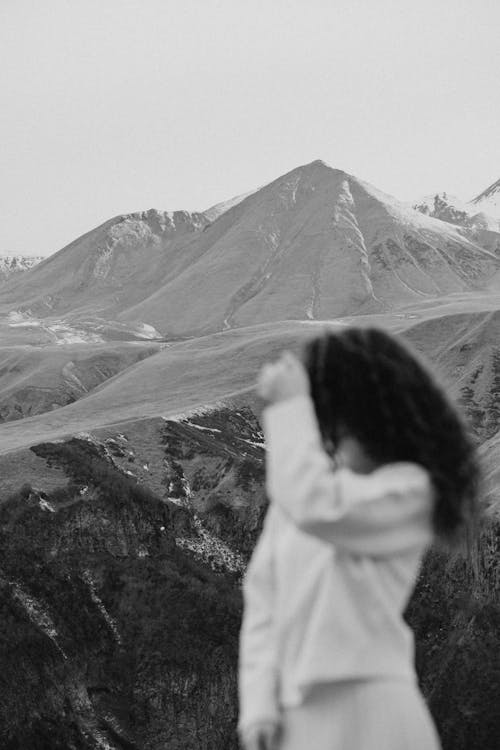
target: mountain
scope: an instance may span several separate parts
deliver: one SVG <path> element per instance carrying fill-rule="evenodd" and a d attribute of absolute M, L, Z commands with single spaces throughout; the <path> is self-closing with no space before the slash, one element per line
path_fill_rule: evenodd
<path fill-rule="evenodd" d="M 43 260 L 43 256 L 6 255 L 0 255 L 0 284 L 13 275 L 29 270 L 34 266 Z"/>
<path fill-rule="evenodd" d="M 209 223 L 202 214 L 151 210 L 115 217 L 79 238 L 63 249 L 43 260 L 29 276 L 14 278 L 2 288 L 2 311 L 20 311 L 33 319 L 70 313 L 93 317 L 107 313 L 115 313 L 148 295 L 157 288 L 158 282 L 168 270 L 183 268 L 192 256 L 189 246 L 193 236 Z"/>
<path fill-rule="evenodd" d="M 458 226 L 480 230 L 490 230 L 494 232 L 500 232 L 500 219 L 481 210 L 478 211 L 478 207 L 472 201 L 468 203 L 462 201 L 458 198 L 443 192 L 427 196 L 414 203 L 412 207 L 416 210 L 424 214 Z M 480 235 L 476 235 L 476 239 L 480 239 Z"/>
<path fill-rule="evenodd" d="M 499 179 L 474 198 L 471 202 L 477 209 L 493 216 L 500 220 L 500 179 Z"/>
<path fill-rule="evenodd" d="M 60 315 L 70 325 L 98 316 L 130 326 L 149 326 L 164 337 L 191 336 L 259 323 L 289 319 L 330 319 L 347 315 L 382 312 L 460 292 L 499 288 L 500 248 L 494 232 L 489 247 L 482 247 L 465 229 L 422 215 L 356 178 L 317 161 L 294 170 L 241 200 L 211 222 L 202 214 L 148 212 L 119 217 L 95 229 L 40 264 L 27 278 L 11 280 L 4 289 L 0 310 L 39 319 Z"/>

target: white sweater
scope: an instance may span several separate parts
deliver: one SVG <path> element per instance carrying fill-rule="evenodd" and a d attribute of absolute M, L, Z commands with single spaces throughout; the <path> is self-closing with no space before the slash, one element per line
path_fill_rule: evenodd
<path fill-rule="evenodd" d="M 300 704 L 309 686 L 316 682 L 374 678 L 415 679 L 413 635 L 401 616 L 412 592 L 425 549 L 432 540 L 431 517 L 434 493 L 428 472 L 417 463 L 401 462 L 384 465 L 366 476 L 345 468 L 335 469 L 323 448 L 312 400 L 304 394 L 264 408 L 263 425 L 266 441 L 266 488 L 271 504 L 244 579 L 244 615 L 240 634 L 239 679 L 240 710 L 238 728 L 241 733 L 254 722 L 279 719 L 280 707 Z"/>

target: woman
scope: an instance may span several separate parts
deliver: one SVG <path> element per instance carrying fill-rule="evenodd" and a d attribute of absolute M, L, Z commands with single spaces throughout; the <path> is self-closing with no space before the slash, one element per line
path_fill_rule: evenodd
<path fill-rule="evenodd" d="M 395 338 L 380 330 L 350 328 L 314 339 L 306 346 L 304 364 L 287 351 L 277 363 L 264 365 L 258 379 L 257 392 L 267 403 L 262 415 L 266 444 L 266 488 L 271 504 L 244 580 L 244 616 L 241 630 L 239 676 L 240 713 L 238 731 L 244 750 L 437 750 L 440 744 L 430 714 L 420 693 L 415 672 L 413 635 L 401 616 L 412 592 L 425 549 L 437 538 L 450 543 L 456 537 L 474 508 L 478 471 L 474 448 L 457 414 L 423 364 Z"/>

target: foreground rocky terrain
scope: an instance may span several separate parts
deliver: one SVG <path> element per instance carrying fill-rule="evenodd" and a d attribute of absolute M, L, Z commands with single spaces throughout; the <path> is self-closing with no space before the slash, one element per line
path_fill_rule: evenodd
<path fill-rule="evenodd" d="M 208 422 L 203 417 L 188 423 L 163 421 L 154 428 L 161 446 L 152 467 L 154 492 L 134 475 L 150 469 L 130 446 L 131 442 L 124 433 L 100 442 L 89 437 L 34 447 L 32 451 L 60 473 L 61 486 L 49 492 L 27 485 L 3 500 L 0 509 L 0 596 L 3 618 L 0 644 L 3 682 L 0 700 L 1 745 L 6 748 L 235 748 L 237 639 L 241 609 L 240 579 L 263 518 L 263 450 L 256 420 L 247 409 L 235 414 L 219 412 Z"/>
<path fill-rule="evenodd" d="M 258 534 L 266 507 L 262 434 L 253 410 L 239 401 L 227 406 L 178 418 L 150 420 L 131 424 L 129 429 L 33 446 L 29 452 L 38 466 L 36 486 L 29 482 L 3 497 L 0 509 L 1 680 L 0 717 L 2 747 L 89 750 L 156 750 L 161 747 L 198 750 L 235 749 L 237 644 L 241 612 L 240 579 Z M 421 682 L 448 750 L 494 749 L 500 730 L 494 687 L 500 675 L 498 624 L 500 616 L 499 523 L 495 513 L 483 522 L 482 538 L 469 549 L 452 556 L 438 550 L 430 552 L 406 614 L 417 635 L 417 662 Z M 8 455 L 0 461 L 6 469 Z"/>

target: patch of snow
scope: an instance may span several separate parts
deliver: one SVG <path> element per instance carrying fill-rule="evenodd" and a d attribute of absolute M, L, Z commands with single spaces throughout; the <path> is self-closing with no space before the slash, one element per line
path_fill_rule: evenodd
<path fill-rule="evenodd" d="M 41 498 L 39 502 L 39 506 L 42 510 L 52 512 L 50 513 L 55 513 L 56 511 L 52 504 L 45 500 L 45 499 Z"/>
<path fill-rule="evenodd" d="M 459 210 L 469 213 L 470 209 L 465 202 L 461 201 L 458 197 L 443 192 L 424 196 L 420 199 L 412 204 L 411 207 L 416 208 L 417 204 L 422 213 L 431 214 L 435 208 L 435 199 L 438 198 L 442 199 L 448 205 L 450 205 Z"/>
<path fill-rule="evenodd" d="M 96 591 L 96 585 L 90 571 L 87 569 L 82 572 L 83 580 L 87 583 L 92 601 L 95 603 L 113 634 L 118 644 L 121 644 L 122 640 L 115 621 L 109 613 Z"/>
<path fill-rule="evenodd" d="M 412 208 L 425 215 L 453 224 L 468 226 L 472 228 L 500 231 L 500 216 L 493 210 L 489 210 L 487 204 L 478 199 L 466 202 L 455 196 L 444 192 L 425 196 L 411 205 Z"/>
<path fill-rule="evenodd" d="M 7 318 L 7 325 L 10 327 L 34 327 L 41 328 L 51 336 L 56 344 L 77 343 L 101 343 L 106 340 L 99 334 L 75 327 L 61 320 L 42 320 L 34 317 L 30 311 L 22 312 L 18 310 L 13 310 L 8 313 Z"/>
<path fill-rule="evenodd" d="M 283 186 L 284 189 L 280 196 L 280 198 L 283 203 L 285 207 L 290 208 L 296 204 L 296 195 L 301 176 L 300 172 L 294 177 L 286 180 Z"/>
<path fill-rule="evenodd" d="M 44 259 L 42 256 L 3 255 L 0 255 L 0 277 L 8 278 L 12 275 L 28 271 Z"/>
<path fill-rule="evenodd" d="M 73 327 L 63 322 L 58 323 L 48 324 L 42 324 L 45 329 L 55 335 L 57 344 L 78 343 L 102 343 L 106 340 L 102 336 L 96 333 L 87 331 Z"/>
<path fill-rule="evenodd" d="M 265 442 L 263 441 L 258 441 L 260 442 L 249 440 L 250 439 L 239 438 L 242 440 L 247 443 L 257 447 L 265 448 L 266 446 Z"/>
<path fill-rule="evenodd" d="M 180 498 L 172 496 L 168 496 L 168 501 L 172 502 L 177 505 L 184 506 L 184 502 L 182 498 Z"/>
<path fill-rule="evenodd" d="M 60 646 L 57 641 L 58 632 L 52 619 L 49 614 L 45 605 L 23 589 L 19 583 L 11 582 L 13 586 L 12 596 L 20 602 L 26 611 L 30 621 L 34 624 L 51 640 L 62 655 L 64 659 L 68 658 Z"/>
<path fill-rule="evenodd" d="M 134 324 L 133 330 L 136 335 L 143 339 L 150 340 L 162 338 L 162 334 L 158 331 L 152 325 L 145 323 Z"/>
<path fill-rule="evenodd" d="M 7 316 L 7 324 L 11 327 L 36 326 L 42 325 L 41 321 L 32 317 L 28 312 L 23 312 L 16 310 L 9 312 Z"/>
<path fill-rule="evenodd" d="M 216 428 L 212 428 L 206 427 L 190 422 L 190 426 L 203 431 L 214 432 L 222 433 L 221 432 L 221 430 Z"/>
<path fill-rule="evenodd" d="M 500 180 L 498 180 L 470 202 L 470 204 L 476 211 L 479 207 L 480 211 L 492 216 L 500 221 Z"/>
<path fill-rule="evenodd" d="M 178 422 L 182 423 L 190 420 L 191 417 L 202 416 L 208 415 L 220 409 L 225 408 L 225 403 L 217 401 L 211 404 L 205 405 L 201 405 L 193 407 L 184 412 L 178 413 L 171 415 L 162 415 L 161 418 L 165 421 Z"/>

